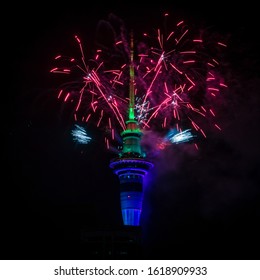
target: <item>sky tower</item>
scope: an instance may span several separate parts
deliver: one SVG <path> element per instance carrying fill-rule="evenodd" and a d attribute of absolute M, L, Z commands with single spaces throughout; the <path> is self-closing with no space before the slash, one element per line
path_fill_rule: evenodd
<path fill-rule="evenodd" d="M 141 143 L 142 134 L 135 116 L 135 104 L 134 81 L 133 45 L 133 35 L 131 32 L 130 59 L 130 68 L 129 99 L 128 118 L 126 122 L 126 129 L 121 134 L 123 142 L 122 152 L 119 154 L 118 158 L 111 160 L 110 167 L 117 176 L 118 176 L 120 184 L 120 196 L 122 216 L 124 225 L 129 226 L 139 226 L 142 209 L 143 193 L 143 181 L 144 177 L 153 166 L 153 164 L 145 159 L 146 155 L 142 150 Z"/>

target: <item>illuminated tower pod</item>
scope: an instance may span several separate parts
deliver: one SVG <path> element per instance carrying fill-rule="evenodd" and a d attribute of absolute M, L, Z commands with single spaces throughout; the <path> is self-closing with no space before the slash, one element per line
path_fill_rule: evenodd
<path fill-rule="evenodd" d="M 112 168 L 114 173 L 118 176 L 120 184 L 120 196 L 122 216 L 124 225 L 131 226 L 139 226 L 142 209 L 143 195 L 143 183 L 144 177 L 153 166 L 153 164 L 145 159 L 145 155 L 142 151 L 141 142 L 142 133 L 135 118 L 135 114 L 134 107 L 135 109 L 134 94 L 134 77 L 133 54 L 133 39 L 131 36 L 131 52 L 130 75 L 128 120 L 126 122 L 126 129 L 121 133 L 123 144 L 122 152 L 120 153 L 118 158 L 112 160 L 109 167 Z"/>

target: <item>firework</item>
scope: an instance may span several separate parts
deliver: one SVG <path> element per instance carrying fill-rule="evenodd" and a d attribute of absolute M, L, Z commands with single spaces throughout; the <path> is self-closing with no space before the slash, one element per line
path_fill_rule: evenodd
<path fill-rule="evenodd" d="M 191 30 L 183 20 L 174 23 L 169 31 L 158 28 L 150 34 L 145 32 L 140 40 L 134 39 L 134 75 L 135 113 L 140 129 L 145 130 L 154 130 L 159 131 L 167 136 L 169 131 L 176 131 L 168 140 L 175 144 L 190 141 L 196 135 L 207 137 L 206 129 L 209 124 L 217 130 L 221 130 L 221 126 L 216 122 L 216 112 L 214 106 L 221 97 L 227 86 L 221 76 L 221 63 L 217 56 L 226 47 L 225 43 L 207 38 L 207 33 Z M 108 47 L 105 43 L 97 42 L 99 47 L 94 51 L 94 55 L 90 58 L 86 58 L 83 45 L 79 37 L 75 35 L 75 40 L 78 45 L 79 58 L 57 55 L 54 60 L 61 65 L 53 68 L 51 72 L 65 75 L 72 78 L 62 85 L 59 91 L 58 96 L 63 102 L 73 104 L 74 115 L 75 121 L 94 124 L 103 131 L 105 144 L 108 149 L 119 140 L 117 136 L 126 128 L 125 124 L 128 115 L 129 91 L 130 42 L 128 33 L 122 22 L 120 28 L 115 28 L 114 22 L 102 21 L 103 26 L 112 30 L 113 37 Z M 167 13 L 164 18 L 169 18 Z"/>
<path fill-rule="evenodd" d="M 74 127 L 71 132 L 72 136 L 74 141 L 80 144 L 87 144 L 91 141 L 91 137 L 88 136 L 86 131 L 85 128 L 79 125 L 75 124 Z"/>
<path fill-rule="evenodd" d="M 166 139 L 172 143 L 177 144 L 181 143 L 188 142 L 195 138 L 196 136 L 191 133 L 191 129 L 188 129 L 178 133 L 176 130 L 170 131 L 167 136 Z"/>

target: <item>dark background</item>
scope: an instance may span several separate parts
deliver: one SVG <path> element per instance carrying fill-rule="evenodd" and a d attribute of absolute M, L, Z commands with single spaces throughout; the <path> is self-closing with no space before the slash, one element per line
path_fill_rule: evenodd
<path fill-rule="evenodd" d="M 82 232 L 115 232 L 124 230 L 122 225 L 119 201 L 119 184 L 108 165 L 114 155 L 107 152 L 99 140 L 100 132 L 96 131 L 97 141 L 83 147 L 75 144 L 71 138 L 72 119 L 57 102 L 55 94 L 59 85 L 57 79 L 48 71 L 52 68 L 53 56 L 63 51 L 75 48 L 73 36 L 78 34 L 93 47 L 91 42 L 94 38 L 98 22 L 112 13 L 123 19 L 129 30 L 145 31 L 160 21 L 163 13 L 167 11 L 171 16 L 212 27 L 228 38 L 229 44 L 225 67 L 229 89 L 221 117 L 223 132 L 202 142 L 200 152 L 195 154 L 189 152 L 189 148 L 179 146 L 160 156 L 156 161 L 149 188 L 145 189 L 142 229 L 141 253 L 137 256 L 127 254 L 126 258 L 181 259 L 259 259 L 260 245 L 259 238 L 260 234 L 259 225 L 260 212 L 259 201 L 259 53 L 257 7 L 249 2 L 227 6 L 224 1 L 211 6 L 198 3 L 190 4 L 168 1 L 151 4 L 118 1 L 94 4 L 88 1 L 83 4 L 74 1 L 67 4 L 40 3 L 16 5 L 3 9 L 8 19 L 2 23 L 3 71 L 2 109 L 3 157 L 1 228 L 2 242 L 1 259 L 84 259 L 91 258 L 87 251 L 88 247 L 81 239 Z"/>

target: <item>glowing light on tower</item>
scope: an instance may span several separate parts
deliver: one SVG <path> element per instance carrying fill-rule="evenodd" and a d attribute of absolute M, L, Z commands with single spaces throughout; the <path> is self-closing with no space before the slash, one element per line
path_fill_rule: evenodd
<path fill-rule="evenodd" d="M 131 226 L 139 226 L 142 209 L 143 193 L 143 183 L 144 177 L 152 166 L 154 165 L 145 159 L 145 153 L 142 152 L 141 141 L 142 133 L 138 125 L 138 123 L 135 117 L 134 75 L 133 52 L 133 36 L 131 36 L 130 71 L 129 98 L 128 119 L 126 122 L 126 129 L 121 134 L 123 142 L 123 146 L 122 151 L 119 155 L 119 157 L 111 161 L 110 166 L 119 179 L 120 185 L 120 197 L 122 216 L 124 225 Z"/>

